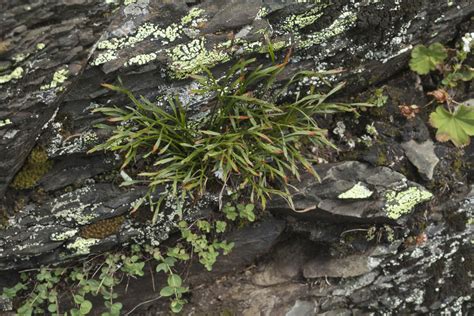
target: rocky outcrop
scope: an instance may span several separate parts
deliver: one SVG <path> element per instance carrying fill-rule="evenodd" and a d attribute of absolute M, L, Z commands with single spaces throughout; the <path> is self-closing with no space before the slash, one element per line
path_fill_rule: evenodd
<path fill-rule="evenodd" d="M 333 81 L 347 80 L 346 95 L 352 96 L 395 77 L 399 79 L 389 92 L 389 105 L 356 119 L 328 115 L 322 126 L 341 129 L 329 132 L 340 149 L 339 156 L 316 166 L 322 182 L 308 176 L 294 186 L 295 211 L 276 198 L 267 207 L 273 215 L 227 237 L 237 244 L 230 257 L 220 257 L 213 274 L 194 264 L 188 281 L 195 290 L 185 313 L 208 313 L 232 311 L 238 314 L 337 315 L 363 312 L 414 313 L 467 311 L 469 307 L 472 252 L 470 248 L 472 197 L 459 206 L 444 202 L 466 187 L 463 160 L 472 166 L 473 146 L 466 149 L 467 158 L 459 159 L 451 146 L 432 143 L 426 115 L 407 120 L 398 111 L 399 104 L 426 104 L 423 92 L 408 93 L 420 84 L 418 78 L 403 74 L 410 50 L 418 43 L 451 41 L 470 28 L 474 8 L 471 1 L 273 1 L 221 0 L 196 1 L 137 0 L 121 5 L 120 1 L 48 0 L 3 3 L 0 19 L 0 227 L 0 288 L 15 282 L 15 271 L 51 263 L 65 263 L 135 242 L 164 242 L 173 231 L 177 213 L 174 200 L 167 200 L 156 225 L 150 225 L 148 211 L 128 213 L 147 188 L 117 186 L 127 174 L 118 174 L 119 156 L 86 153 L 108 135 L 94 126 L 103 119 L 90 111 L 104 105 L 126 105 L 128 101 L 99 84 L 120 82 L 134 93 L 155 101 L 158 96 L 177 95 L 195 113 L 202 111 L 207 100 L 190 92 L 198 86 L 190 77 L 204 65 L 219 76 L 236 59 L 252 56 L 266 64 L 270 43 L 279 62 L 292 55 L 280 81 L 301 70 L 319 70 L 343 67 L 346 71 L 329 79 Z M 128 312 L 144 300 L 157 299 L 153 288 L 131 280 L 129 287 L 138 295 L 122 299 Z M 217 209 L 217 197 L 211 193 L 189 210 L 189 216 L 208 215 Z M 151 315 L 167 312 L 161 301 L 148 309 Z M 370 143 L 353 145 L 366 132 L 371 125 Z M 7 309 L 9 302 L 0 302 L 0 308 Z"/>

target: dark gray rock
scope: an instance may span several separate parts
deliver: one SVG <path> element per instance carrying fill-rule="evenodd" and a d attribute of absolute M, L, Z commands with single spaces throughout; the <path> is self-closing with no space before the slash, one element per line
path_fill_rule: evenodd
<path fill-rule="evenodd" d="M 314 303 L 316 302 L 311 301 L 307 301 L 297 300 L 294 304 L 285 315 L 286 316 L 310 316 L 314 315 L 317 311 L 317 304 Z"/>
<path fill-rule="evenodd" d="M 405 153 L 411 163 L 415 166 L 422 177 L 427 180 L 432 180 L 433 176 L 434 170 L 439 161 L 439 160 L 434 151 L 435 147 L 432 141 L 428 140 L 422 143 L 419 143 L 413 140 L 407 141 L 409 142 L 402 143 L 402 146 L 405 151 Z"/>
<path fill-rule="evenodd" d="M 290 240 L 285 244 L 281 244 L 271 253 L 271 261 L 263 267 L 262 271 L 255 273 L 253 277 L 253 283 L 260 286 L 267 286 L 287 282 L 302 275 L 303 264 L 318 251 L 317 245 L 304 239 L 295 238 Z"/>
<path fill-rule="evenodd" d="M 295 210 L 289 209 L 282 200 L 275 200 L 270 203 L 268 208 L 272 211 L 277 213 L 291 214 L 299 218 L 318 220 L 373 222 L 387 222 L 396 220 L 402 216 L 411 212 L 416 205 L 430 199 L 432 194 L 418 184 L 407 180 L 402 174 L 385 167 L 373 167 L 366 164 L 354 161 L 347 161 L 340 163 L 316 166 L 316 170 L 321 179 L 321 183 L 314 178 L 307 177 L 300 183 L 295 184 L 297 190 L 293 196 Z"/>

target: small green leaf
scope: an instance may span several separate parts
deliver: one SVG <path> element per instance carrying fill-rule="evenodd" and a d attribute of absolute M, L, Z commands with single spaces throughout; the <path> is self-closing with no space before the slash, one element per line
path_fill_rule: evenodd
<path fill-rule="evenodd" d="M 55 304 L 49 304 L 48 307 L 48 311 L 52 313 L 56 312 L 57 310 L 57 305 Z"/>
<path fill-rule="evenodd" d="M 168 285 L 171 287 L 180 287 L 182 283 L 182 280 L 180 276 L 176 274 L 175 274 L 168 276 Z"/>
<path fill-rule="evenodd" d="M 411 70 L 416 72 L 421 75 L 427 74 L 431 71 L 436 69 L 436 66 L 444 62 L 444 61 L 448 56 L 446 50 L 442 44 L 438 43 L 434 43 L 427 47 L 423 45 L 418 45 L 412 50 L 411 55 L 411 59 L 409 63 Z"/>
<path fill-rule="evenodd" d="M 170 307 L 172 312 L 177 313 L 181 312 L 182 308 L 183 308 L 184 304 L 182 300 L 173 300 L 171 303 Z"/>
<path fill-rule="evenodd" d="M 175 293 L 174 288 L 173 288 L 169 286 L 162 288 L 160 292 L 160 295 L 164 297 L 168 297 L 174 295 Z"/>
<path fill-rule="evenodd" d="M 120 315 L 120 312 L 123 306 L 122 303 L 114 303 L 110 308 L 110 312 L 111 316 L 116 316 Z"/>
<path fill-rule="evenodd" d="M 443 142 L 450 140 L 458 147 L 462 147 L 467 146 L 470 142 L 470 136 L 474 136 L 474 107 L 471 107 L 461 104 L 451 113 L 442 106 L 438 106 L 435 112 L 431 113 L 430 118 L 430 124 L 437 129 L 436 138 L 438 141 Z"/>
<path fill-rule="evenodd" d="M 218 233 L 222 233 L 225 232 L 227 225 L 227 223 L 223 221 L 216 221 L 215 225 L 216 229 L 217 234 Z"/>
<path fill-rule="evenodd" d="M 79 310 L 82 315 L 86 315 L 87 314 L 91 311 L 92 307 L 92 303 L 90 301 L 86 300 L 85 300 L 80 304 L 80 308 Z"/>

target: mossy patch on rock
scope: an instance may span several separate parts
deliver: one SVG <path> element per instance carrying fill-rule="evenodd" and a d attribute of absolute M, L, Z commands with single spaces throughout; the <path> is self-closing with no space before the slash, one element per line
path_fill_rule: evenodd
<path fill-rule="evenodd" d="M 117 233 L 120 227 L 123 223 L 125 218 L 123 215 L 99 221 L 89 225 L 83 227 L 80 232 L 80 236 L 88 239 L 93 238 L 102 239 L 114 234 Z"/>
<path fill-rule="evenodd" d="M 15 189 L 28 189 L 34 187 L 44 174 L 46 174 L 50 169 L 52 165 L 51 161 L 48 160 L 48 156 L 46 152 L 43 148 L 39 147 L 35 147 L 30 154 L 25 164 L 15 177 L 11 183 L 11 187 Z"/>

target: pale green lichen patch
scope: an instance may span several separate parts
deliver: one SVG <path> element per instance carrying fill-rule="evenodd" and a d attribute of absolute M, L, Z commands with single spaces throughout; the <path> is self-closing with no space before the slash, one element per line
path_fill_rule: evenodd
<path fill-rule="evenodd" d="M 50 237 L 51 240 L 54 241 L 62 241 L 67 240 L 71 238 L 76 235 L 79 231 L 78 229 L 72 229 L 59 233 L 53 233 Z"/>
<path fill-rule="evenodd" d="M 280 28 L 285 31 L 290 32 L 295 32 L 303 28 L 312 24 L 320 18 L 324 13 L 320 12 L 330 4 L 324 4 L 326 5 L 321 5 L 301 14 L 288 16 L 285 20 L 281 23 Z"/>
<path fill-rule="evenodd" d="M 109 50 L 108 51 L 101 53 L 91 62 L 91 65 L 95 66 L 100 65 L 105 63 L 116 59 L 117 57 L 117 56 L 116 52 Z"/>
<path fill-rule="evenodd" d="M 42 90 L 45 90 L 58 88 L 59 92 L 60 91 L 64 90 L 64 87 L 61 85 L 67 80 L 69 72 L 67 68 L 61 68 L 54 73 L 52 81 L 48 84 L 43 85 L 39 88 Z"/>
<path fill-rule="evenodd" d="M 103 204 L 100 203 L 93 204 L 89 203 L 83 203 L 81 200 L 84 196 L 90 193 L 91 189 L 90 187 L 84 187 L 75 191 L 64 194 L 53 201 L 51 211 L 55 218 L 62 221 L 82 225 L 90 224 L 92 220 L 99 216 L 93 212 Z"/>
<path fill-rule="evenodd" d="M 224 51 L 215 49 L 209 50 L 205 48 L 205 39 L 196 39 L 188 43 L 178 45 L 168 52 L 168 55 L 171 60 L 170 68 L 174 73 L 177 78 L 183 78 L 190 74 L 194 73 L 200 70 L 202 66 L 211 67 L 219 63 L 230 60 L 230 55 Z"/>
<path fill-rule="evenodd" d="M 344 12 L 328 27 L 318 32 L 308 35 L 306 39 L 301 41 L 299 45 L 300 48 L 306 48 L 326 42 L 327 40 L 340 34 L 347 30 L 357 19 L 357 14 L 352 12 Z"/>
<path fill-rule="evenodd" d="M 24 53 L 17 53 L 19 54 L 15 54 L 12 58 L 14 62 L 15 61 L 17 63 L 21 62 L 26 59 L 29 55 L 30 54 Z"/>
<path fill-rule="evenodd" d="M 36 46 L 36 48 L 38 51 L 42 50 L 47 46 L 43 43 L 38 43 Z"/>
<path fill-rule="evenodd" d="M 3 84 L 8 82 L 12 80 L 16 80 L 21 78 L 23 75 L 24 71 L 22 67 L 16 67 L 11 73 L 7 75 L 0 76 L 0 84 Z"/>
<path fill-rule="evenodd" d="M 67 245 L 66 248 L 71 250 L 75 252 L 76 254 L 81 255 L 85 255 L 90 253 L 90 249 L 93 245 L 97 244 L 100 240 L 99 239 L 91 238 L 87 239 L 80 237 L 79 237 L 72 243 Z"/>
<path fill-rule="evenodd" d="M 362 184 L 360 182 L 356 184 L 352 187 L 352 188 L 338 195 L 339 200 L 340 199 L 364 199 L 369 198 L 374 193 Z"/>
<path fill-rule="evenodd" d="M 408 213 L 418 204 L 426 201 L 431 199 L 433 195 L 429 191 L 422 189 L 418 187 L 413 186 L 401 192 L 397 192 L 392 190 L 385 192 L 385 198 L 386 202 L 385 205 L 384 210 L 389 218 L 393 219 L 397 219 L 403 215 Z"/>
<path fill-rule="evenodd" d="M 183 24 L 183 25 L 191 23 L 196 22 L 197 18 L 201 17 L 204 13 L 205 11 L 202 9 L 195 7 L 191 9 L 188 14 L 181 19 L 181 24 Z"/>
<path fill-rule="evenodd" d="M 264 7 L 261 7 L 257 13 L 256 17 L 254 18 L 257 20 L 259 20 L 267 16 L 269 12 L 268 8 Z"/>
<path fill-rule="evenodd" d="M 135 34 L 129 36 L 117 38 L 112 38 L 108 40 L 103 40 L 97 44 L 97 49 L 106 51 L 98 55 L 91 63 L 93 65 L 99 65 L 118 58 L 117 51 L 126 48 L 134 47 L 138 43 L 150 37 L 156 40 L 161 40 L 164 45 L 171 43 L 178 39 L 182 38 L 184 34 L 194 34 L 198 33 L 197 26 L 208 19 L 202 17 L 204 10 L 197 8 L 192 8 L 188 13 L 188 14 L 182 17 L 180 23 L 173 23 L 165 27 L 161 27 L 153 23 L 147 22 L 138 27 L 138 29 Z M 156 59 L 156 53 L 152 53 L 148 54 L 142 54 L 132 57 L 127 61 L 126 65 L 132 65 L 137 64 L 141 65 Z"/>
<path fill-rule="evenodd" d="M 4 120 L 0 120 L 0 127 L 2 127 L 12 124 L 12 121 L 10 119 L 6 119 Z"/>
<path fill-rule="evenodd" d="M 158 54 L 152 53 L 148 54 L 144 54 L 138 55 L 129 59 L 127 63 L 125 64 L 126 66 L 135 65 L 143 65 L 148 63 L 156 59 Z"/>

